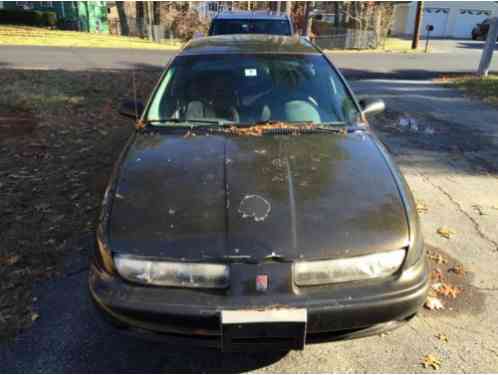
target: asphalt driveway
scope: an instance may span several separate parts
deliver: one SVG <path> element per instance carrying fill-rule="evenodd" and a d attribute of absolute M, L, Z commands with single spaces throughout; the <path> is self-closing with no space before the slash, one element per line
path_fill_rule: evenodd
<path fill-rule="evenodd" d="M 429 253 L 437 252 L 449 263 L 435 263 L 445 272 L 451 263 L 462 264 L 466 272 L 457 285 L 463 290 L 457 298 L 445 301 L 446 309 L 439 311 L 424 310 L 407 325 L 389 334 L 349 341 L 309 346 L 302 352 L 229 355 L 144 341 L 116 333 L 98 320 L 91 306 L 86 288 L 86 258 L 93 248 L 92 237 L 81 238 L 79 254 L 67 259 L 64 276 L 35 285 L 35 309 L 40 316 L 31 327 L 16 338 L 0 344 L 0 372 L 238 372 L 242 371 L 281 372 L 432 372 L 437 370 L 421 366 L 422 357 L 431 354 L 441 361 L 440 372 L 494 372 L 498 367 L 498 282 L 495 276 L 498 248 L 498 111 L 486 105 L 464 98 L 461 93 L 426 81 L 405 81 L 372 80 L 354 82 L 357 94 L 378 96 L 386 99 L 388 110 L 382 120 L 372 121 L 375 129 L 397 160 L 413 191 L 416 199 L 425 209 L 421 211 L 422 225 Z M 453 235 L 448 240 L 436 232 L 442 226 L 451 228 Z"/>

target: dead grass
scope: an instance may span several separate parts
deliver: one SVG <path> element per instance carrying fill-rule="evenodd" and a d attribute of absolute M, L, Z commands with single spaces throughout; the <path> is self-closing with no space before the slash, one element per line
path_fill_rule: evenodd
<path fill-rule="evenodd" d="M 86 254 L 92 249 L 83 247 L 81 238 L 93 238 L 103 192 L 114 162 L 133 128 L 132 122 L 119 116 L 116 110 L 123 97 L 132 97 L 130 73 L 125 71 L 72 72 L 55 71 L 0 70 L 2 93 L 0 97 L 0 216 L 0 315 L 0 337 L 9 336 L 29 326 L 37 315 L 32 309 L 32 283 L 59 273 L 62 259 L 67 255 Z M 137 72 L 138 92 L 141 99 L 146 98 L 159 76 L 159 72 Z"/>
<path fill-rule="evenodd" d="M 0 25 L 0 45 L 30 45 L 43 46 L 66 47 L 82 47 L 105 48 L 125 48 L 148 49 L 166 49 L 168 50 L 181 48 L 182 43 L 179 41 L 164 41 L 164 43 L 153 43 L 148 40 L 135 37 L 128 37 L 105 34 L 98 34 L 73 31 L 51 30 L 43 28 L 24 26 L 18 26 Z"/>
<path fill-rule="evenodd" d="M 497 105 L 498 107 L 498 75 L 490 75 L 485 78 L 480 78 L 476 76 L 448 77 L 443 78 L 442 81 L 445 85 L 463 90 L 468 95 L 472 97 L 478 98 L 490 104 Z"/>
<path fill-rule="evenodd" d="M 416 50 L 411 50 L 411 41 L 407 39 L 398 38 L 390 37 L 385 40 L 384 44 L 375 49 L 366 49 L 362 50 L 350 49 L 345 49 L 343 50 L 339 49 L 325 50 L 328 52 L 342 52 L 349 53 L 368 52 L 391 53 L 416 53 L 424 51 L 420 48 Z"/>

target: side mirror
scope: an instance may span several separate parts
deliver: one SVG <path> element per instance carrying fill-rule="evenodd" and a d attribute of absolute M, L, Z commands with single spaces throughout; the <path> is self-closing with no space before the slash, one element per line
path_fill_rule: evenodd
<path fill-rule="evenodd" d="M 121 104 L 118 111 L 122 116 L 133 118 L 140 117 L 144 109 L 144 103 L 138 100 L 136 102 L 133 100 L 124 100 Z"/>
<path fill-rule="evenodd" d="M 360 106 L 361 106 L 363 116 L 364 115 L 372 115 L 384 112 L 385 108 L 385 103 L 384 101 L 380 99 L 370 98 L 364 98 L 359 101 Z"/>

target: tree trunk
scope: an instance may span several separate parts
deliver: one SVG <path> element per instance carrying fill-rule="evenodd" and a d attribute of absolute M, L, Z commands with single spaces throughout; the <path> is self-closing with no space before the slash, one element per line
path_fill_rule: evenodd
<path fill-rule="evenodd" d="M 116 6 L 118 14 L 120 25 L 120 34 L 128 36 L 129 34 L 129 29 L 127 16 L 124 7 L 124 2 L 122 1 L 116 1 Z"/>

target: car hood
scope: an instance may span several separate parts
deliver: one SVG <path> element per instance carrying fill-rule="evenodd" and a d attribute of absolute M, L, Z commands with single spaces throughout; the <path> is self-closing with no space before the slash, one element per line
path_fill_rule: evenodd
<path fill-rule="evenodd" d="M 407 218 L 399 189 L 383 154 L 370 134 L 362 132 L 345 135 L 337 134 L 313 134 L 298 136 L 246 136 L 240 137 L 217 135 L 187 137 L 168 134 L 138 134 L 123 160 L 116 185 L 108 227 L 109 244 L 114 252 L 135 255 L 197 261 L 221 260 L 260 261 L 271 258 L 284 260 L 307 259 L 320 259 L 357 255 L 400 248 L 408 245 L 409 238 Z"/>

